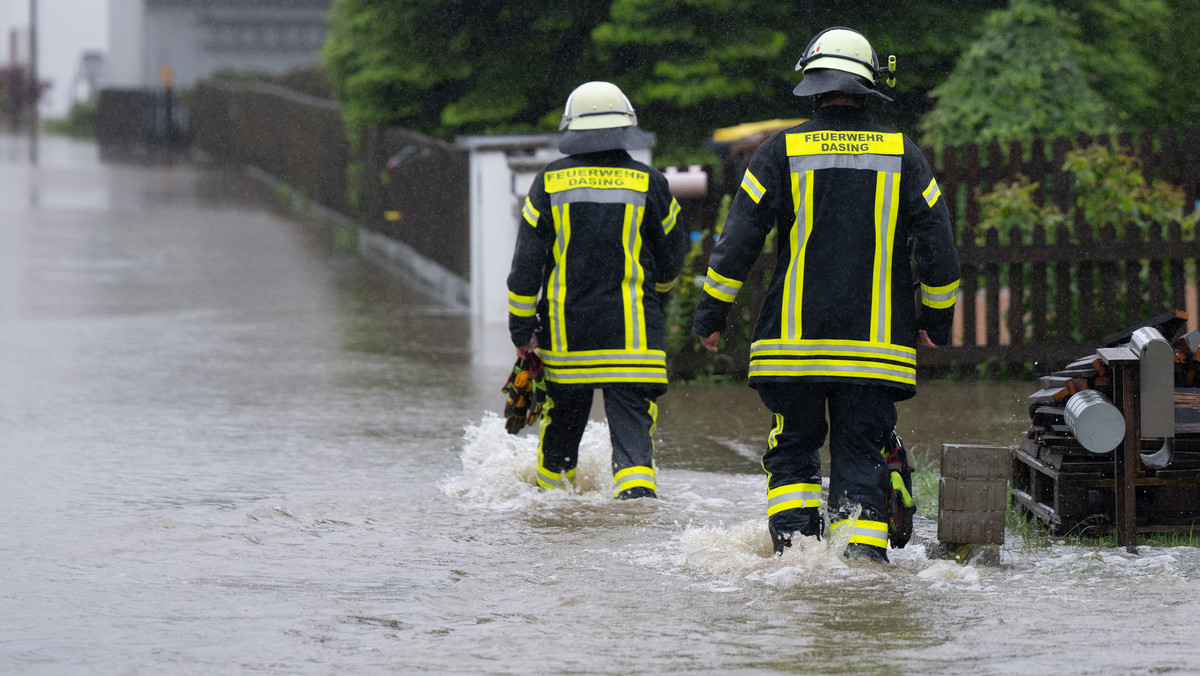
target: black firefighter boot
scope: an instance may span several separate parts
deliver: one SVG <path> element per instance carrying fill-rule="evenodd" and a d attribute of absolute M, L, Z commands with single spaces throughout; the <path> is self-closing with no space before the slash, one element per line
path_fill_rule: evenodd
<path fill-rule="evenodd" d="M 645 498 L 657 498 L 656 491 L 648 487 L 642 486 L 636 486 L 620 491 L 617 497 L 618 500 L 627 500 Z"/>
<path fill-rule="evenodd" d="M 861 543 L 849 543 L 844 552 L 844 556 L 850 560 L 855 560 L 868 561 L 876 563 L 887 564 L 889 561 L 885 548 L 875 546 Z"/>

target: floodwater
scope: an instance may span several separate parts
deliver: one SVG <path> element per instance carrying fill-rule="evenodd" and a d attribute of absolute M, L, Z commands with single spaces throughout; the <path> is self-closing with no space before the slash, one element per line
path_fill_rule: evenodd
<path fill-rule="evenodd" d="M 999 565 L 962 565 L 928 558 L 920 541 L 936 538 L 936 523 L 919 517 L 915 542 L 892 553 L 893 566 L 844 562 L 835 543 L 810 543 L 779 558 L 770 556 L 759 458 L 770 420 L 750 390 L 740 385 L 676 387 L 661 400 L 658 461 L 662 500 L 618 503 L 608 498 L 607 435 L 598 419 L 582 442 L 581 494 L 539 493 L 532 486 L 536 438 L 504 434 L 499 389 L 511 364 L 503 330 L 473 328 L 467 315 L 333 244 L 323 228 L 276 213 L 244 176 L 182 165 L 102 165 L 93 145 L 43 136 L 38 166 L 29 166 L 23 138 L 0 139 L 0 674 L 405 674 L 836 673 L 924 674 L 1195 673 L 1200 655 L 1200 550 L 1191 548 L 1083 549 L 1062 544 L 1030 546 L 1010 532 Z M 929 384 L 901 408 L 901 433 L 917 455 L 931 459 L 942 442 L 1010 444 L 1024 431 L 1029 384 Z"/>

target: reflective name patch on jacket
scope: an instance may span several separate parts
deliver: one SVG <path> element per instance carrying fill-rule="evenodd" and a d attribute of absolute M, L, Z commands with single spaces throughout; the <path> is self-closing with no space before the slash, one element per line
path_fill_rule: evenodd
<path fill-rule="evenodd" d="M 885 133 L 866 131 L 815 131 L 786 135 L 786 149 L 789 156 L 832 154 L 859 154 L 904 155 L 903 135 L 899 133 Z"/>
<path fill-rule="evenodd" d="M 554 193 L 579 188 L 604 189 L 621 189 L 642 192 L 648 192 L 649 175 L 645 172 L 625 168 L 603 167 L 574 167 L 545 173 L 545 188 L 547 193 Z"/>

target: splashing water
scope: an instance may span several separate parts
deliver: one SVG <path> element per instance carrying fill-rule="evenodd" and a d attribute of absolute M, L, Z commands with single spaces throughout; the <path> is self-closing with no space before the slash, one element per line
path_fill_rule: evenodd
<path fill-rule="evenodd" d="M 610 552 L 617 557 L 655 570 L 708 578 L 718 583 L 786 588 L 872 577 L 882 574 L 883 567 L 848 561 L 843 556 L 851 528 L 842 528 L 823 539 L 798 537 L 781 556 L 775 555 L 763 512 L 761 475 L 717 475 L 699 472 L 659 469 L 660 499 L 621 503 L 611 499 L 611 446 L 606 422 L 590 421 L 581 440 L 575 491 L 541 490 L 536 485 L 538 437 L 534 434 L 509 435 L 502 417 L 488 410 L 477 423 L 465 425 L 461 453 L 461 473 L 443 480 L 441 491 L 462 501 L 471 510 L 545 515 L 541 507 L 563 508 L 586 507 L 586 513 L 557 510 L 552 517 L 572 531 L 583 525 L 570 525 L 582 517 L 590 528 L 635 513 L 664 535 L 649 543 L 638 543 L 634 553 Z M 858 509 L 848 517 L 852 523 L 858 516 Z M 731 518 L 733 526 L 723 525 Z"/>
<path fill-rule="evenodd" d="M 537 487 L 538 437 L 536 432 L 512 435 L 505 430 L 503 418 L 493 411 L 486 411 L 478 424 L 469 424 L 465 427 L 461 457 L 462 475 L 450 478 L 442 484 L 443 492 L 480 503 L 491 509 L 520 509 L 535 500 L 561 500 L 572 494 L 567 491 L 542 491 Z M 611 445 L 608 426 L 604 421 L 589 421 L 580 443 L 574 495 L 591 500 L 610 499 L 613 474 L 611 463 Z"/>
<path fill-rule="evenodd" d="M 763 475 L 659 467 L 660 500 L 615 501 L 611 497 L 610 443 L 604 422 L 590 422 L 581 441 L 577 492 L 536 489 L 537 434 L 508 435 L 498 414 L 489 413 L 463 429 L 460 469 L 439 487 L 463 509 L 462 518 L 487 530 L 489 550 L 507 559 L 500 570 L 517 567 L 523 590 L 520 606 L 534 605 L 552 617 L 539 625 L 578 649 L 595 626 L 621 626 L 649 633 L 668 631 L 653 642 L 663 656 L 681 639 L 691 655 L 709 643 L 686 640 L 689 634 L 739 636 L 738 645 L 769 645 L 783 656 L 795 647 L 797 618 L 834 633 L 811 644 L 831 664 L 849 664 L 865 672 L 886 671 L 887 659 L 918 656 L 932 671 L 995 666 L 1035 672 L 1056 660 L 1129 671 L 1138 661 L 1109 651 L 1099 660 L 1074 640 L 1101 635 L 1110 628 L 1113 604 L 1097 600 L 1132 585 L 1151 596 L 1137 601 L 1136 607 L 1163 607 L 1164 600 L 1193 589 L 1200 553 L 1143 549 L 1140 557 L 1110 550 L 1099 553 L 1064 544 L 1029 550 L 1014 539 L 1000 550 L 1000 565 L 970 565 L 932 558 L 924 545 L 936 542 L 936 522 L 918 514 L 912 543 L 903 550 L 889 550 L 890 566 L 844 558 L 848 528 L 823 539 L 796 537 L 792 546 L 776 557 L 766 525 Z M 1181 629 L 1166 636 L 1143 630 L 1138 637 L 1164 652 L 1154 663 L 1169 668 L 1182 664 Z M 1075 623 L 1052 648 L 1031 651 L 1045 636 L 1027 621 L 1031 616 Z M 697 618 L 674 633 L 651 619 L 660 615 Z M 716 652 L 704 658 L 742 669 L 749 665 Z M 846 646 L 872 645 L 885 655 L 876 660 Z M 1176 604 L 1163 612 L 1178 618 L 1184 606 Z M 655 665 L 665 670 L 676 663 L 668 660 Z M 464 594 L 459 604 L 474 603 Z"/>

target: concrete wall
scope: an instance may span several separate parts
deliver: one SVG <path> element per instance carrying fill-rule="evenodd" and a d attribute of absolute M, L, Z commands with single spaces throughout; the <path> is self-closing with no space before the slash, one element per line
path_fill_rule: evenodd
<path fill-rule="evenodd" d="M 212 160 L 254 168 L 250 174 L 265 182 L 288 187 L 312 208 L 354 225 L 364 254 L 421 281 L 450 304 L 468 306 L 467 153 L 454 145 L 401 129 L 367 129 L 361 153 L 352 153 L 338 104 L 268 84 L 215 80 L 204 80 L 194 88 L 191 110 L 192 147 Z"/>

